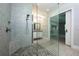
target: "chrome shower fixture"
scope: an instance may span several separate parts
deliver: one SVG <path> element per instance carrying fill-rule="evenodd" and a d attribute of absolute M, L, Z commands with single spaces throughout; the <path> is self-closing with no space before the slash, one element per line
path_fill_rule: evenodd
<path fill-rule="evenodd" d="M 31 15 L 27 14 L 26 16 L 26 20 L 29 20 L 29 16 Z"/>

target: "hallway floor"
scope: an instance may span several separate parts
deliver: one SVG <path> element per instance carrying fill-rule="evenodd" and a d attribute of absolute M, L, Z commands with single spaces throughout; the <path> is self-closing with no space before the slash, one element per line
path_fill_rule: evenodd
<path fill-rule="evenodd" d="M 61 42 L 58 43 L 58 40 L 51 40 L 41 39 L 43 40 L 34 41 L 34 44 L 32 46 L 28 47 L 22 48 L 18 50 L 13 54 L 11 55 L 16 56 L 59 56 L 57 55 L 62 56 L 79 56 L 79 51 L 75 50 Z"/>
<path fill-rule="evenodd" d="M 41 46 L 42 46 L 53 54 L 57 56 L 57 55 L 62 56 L 79 56 L 79 51 L 71 48 L 71 47 L 66 45 L 62 42 L 60 41 L 59 43 L 58 40 L 53 40 L 55 39 L 51 40 L 42 40 L 38 41 Z M 46 41 L 47 41 L 47 42 L 46 43 Z"/>

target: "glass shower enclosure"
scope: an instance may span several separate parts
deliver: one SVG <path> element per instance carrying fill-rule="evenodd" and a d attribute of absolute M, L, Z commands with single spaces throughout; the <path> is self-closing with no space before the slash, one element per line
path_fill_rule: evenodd
<path fill-rule="evenodd" d="M 42 55 L 43 56 L 58 56 L 59 54 L 59 41 L 58 43 L 59 35 L 58 37 L 59 33 L 59 15 L 53 16 L 50 15 L 51 12 L 46 11 L 48 12 L 46 12 L 42 10 L 43 6 L 42 8 L 43 5 L 45 9 L 45 6 L 50 5 L 52 8 L 53 4 L 55 4 L 57 9 L 58 9 L 58 4 L 52 3 L 48 4 L 50 3 L 40 3 L 38 4 L 37 5 L 37 14 L 38 18 L 37 19 L 37 23 L 40 23 L 41 25 L 41 29 L 40 27 L 41 31 L 37 31 L 36 35 L 38 38 L 36 41 L 36 42 L 38 46 L 37 49 L 38 47 L 37 51 L 38 49 L 37 53 L 38 51 L 38 56 Z M 50 9 L 50 8 L 49 7 L 49 9 Z M 52 11 L 53 11 L 53 10 L 52 9 Z M 39 17 L 39 15 L 40 15 L 40 16 Z M 40 35 L 41 35 L 41 36 L 40 37 Z M 39 39 L 40 38 L 42 39 Z"/>

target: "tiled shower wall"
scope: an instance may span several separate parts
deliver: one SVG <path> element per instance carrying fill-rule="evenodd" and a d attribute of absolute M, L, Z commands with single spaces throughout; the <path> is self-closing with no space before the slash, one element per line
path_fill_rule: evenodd
<path fill-rule="evenodd" d="M 9 49 L 10 54 L 14 52 L 18 49 L 24 47 L 30 46 L 32 43 L 32 39 L 31 41 L 32 37 L 32 4 L 26 4 L 22 3 L 24 4 L 20 3 L 18 4 L 14 3 L 16 4 L 11 4 L 11 27 L 12 31 L 11 29 L 11 35 L 10 48 L 9 47 L 10 51 Z M 27 22 L 26 20 L 27 14 L 31 15 L 29 16 L 29 20 Z M 28 26 L 27 24 L 28 22 Z"/>

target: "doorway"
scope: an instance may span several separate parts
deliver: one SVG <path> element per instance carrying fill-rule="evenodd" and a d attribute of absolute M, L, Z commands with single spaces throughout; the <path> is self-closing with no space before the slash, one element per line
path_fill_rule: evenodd
<path fill-rule="evenodd" d="M 72 18 L 71 20 L 72 16 L 71 18 L 72 13 L 71 15 L 71 10 L 69 10 L 60 14 L 59 15 L 59 42 L 63 43 L 69 46 L 71 46 L 71 26 L 72 28 L 71 24 Z"/>
<path fill-rule="evenodd" d="M 65 44 L 65 28 L 66 20 L 65 22 L 66 18 L 64 17 L 66 17 L 65 13 L 61 13 L 60 15 L 59 13 L 59 40 L 60 42 Z"/>

